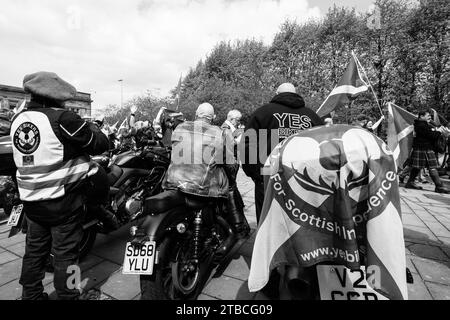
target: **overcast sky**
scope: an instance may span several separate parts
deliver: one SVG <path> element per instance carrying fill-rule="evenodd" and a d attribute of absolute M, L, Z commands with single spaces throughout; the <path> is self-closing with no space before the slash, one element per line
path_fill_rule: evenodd
<path fill-rule="evenodd" d="M 198 0 L 72 0 L 68 1 L 46 0 L 1 0 L 0 11 L 0 84 L 21 86 L 24 75 L 38 71 L 54 71 L 64 79 L 75 85 L 78 90 L 92 94 L 94 110 L 109 104 L 120 104 L 121 96 L 119 79 L 124 79 L 124 101 L 149 90 L 162 97 L 177 84 L 181 73 L 186 74 L 199 60 L 205 58 L 218 41 L 254 38 L 270 44 L 281 23 L 287 18 L 295 19 L 299 22 L 323 16 L 334 3 L 356 8 L 360 11 L 367 11 L 373 0 Z"/>

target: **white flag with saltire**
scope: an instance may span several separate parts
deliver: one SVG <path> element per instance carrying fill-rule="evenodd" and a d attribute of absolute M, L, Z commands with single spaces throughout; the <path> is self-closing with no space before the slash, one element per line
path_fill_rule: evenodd
<path fill-rule="evenodd" d="M 267 184 L 261 218 L 255 241 L 248 284 L 251 292 L 259 291 L 267 284 L 271 270 L 282 265 L 309 267 L 322 262 L 344 265 L 353 270 L 374 265 L 379 271 L 379 279 L 372 289 L 389 299 L 407 299 L 405 247 L 395 160 L 392 153 L 383 141 L 364 129 L 346 125 L 337 125 L 329 127 L 320 127 L 301 132 L 287 139 L 276 147 L 268 159 L 264 171 L 267 176 Z"/>

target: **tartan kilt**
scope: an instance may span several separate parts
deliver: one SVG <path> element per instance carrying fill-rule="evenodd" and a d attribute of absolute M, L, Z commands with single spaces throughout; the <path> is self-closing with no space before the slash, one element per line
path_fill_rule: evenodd
<path fill-rule="evenodd" d="M 414 168 L 419 168 L 438 169 L 439 165 L 434 151 L 430 149 L 413 149 L 410 158 L 410 165 Z"/>

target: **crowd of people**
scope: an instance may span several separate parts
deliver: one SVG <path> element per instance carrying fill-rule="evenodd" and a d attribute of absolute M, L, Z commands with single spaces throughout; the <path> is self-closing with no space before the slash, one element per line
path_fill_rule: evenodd
<path fill-rule="evenodd" d="M 24 77 L 24 90 L 32 96 L 27 108 L 12 118 L 12 114 L 3 104 L 0 113 L 0 134 L 10 134 L 13 141 L 14 160 L 18 169 L 17 174 L 18 189 L 27 214 L 28 228 L 26 246 L 20 282 L 23 287 L 22 300 L 48 299 L 41 282 L 44 277 L 46 257 L 53 251 L 54 257 L 55 288 L 59 299 L 79 299 L 80 291 L 67 287 L 67 267 L 78 263 L 78 245 L 81 235 L 81 208 L 86 200 L 86 191 L 98 193 L 97 202 L 90 205 L 97 206 L 101 218 L 112 230 L 118 226 L 114 216 L 106 207 L 108 188 L 104 170 L 90 161 L 88 155 L 97 155 L 119 146 L 123 148 L 138 146 L 146 138 L 159 137 L 163 144 L 172 146 L 172 159 L 163 184 L 164 192 L 161 196 L 167 197 L 169 204 L 179 201 L 187 194 L 202 197 L 227 199 L 228 209 L 227 220 L 240 237 L 247 237 L 250 230 L 243 211 L 244 206 L 236 181 L 237 174 L 241 166 L 246 175 L 252 179 L 255 185 L 255 197 L 256 215 L 259 222 L 264 199 L 264 177 L 262 169 L 267 158 L 278 143 L 300 131 L 323 125 L 332 126 L 334 121 L 329 117 L 323 120 L 311 109 L 306 106 L 304 100 L 291 83 L 280 84 L 272 101 L 254 111 L 245 127 L 241 124 L 242 114 L 237 110 L 231 110 L 221 128 L 212 124 L 216 117 L 214 107 L 209 103 L 199 104 L 194 121 L 186 121 L 180 113 L 162 108 L 155 121 L 135 121 L 136 108 L 131 109 L 129 125 L 116 129 L 105 124 L 102 120 L 92 123 L 84 121 L 76 114 L 65 109 L 65 102 L 74 98 L 77 90 L 54 73 L 40 72 Z M 411 170 L 406 187 L 418 189 L 414 182 L 421 168 L 428 168 L 431 177 L 436 185 L 436 193 L 450 193 L 439 178 L 438 165 L 433 148 L 433 140 L 446 131 L 441 128 L 434 130 L 429 126 L 430 112 L 420 112 L 415 124 L 416 135 L 409 163 Z M 190 153 L 187 157 L 188 162 L 177 162 L 180 150 Z M 362 126 L 373 133 L 374 123 L 368 120 Z M 258 133 L 255 140 L 245 138 L 247 133 L 252 131 Z M 257 161 L 251 161 L 252 154 L 258 155 Z M 202 152 L 196 153 L 196 148 L 201 148 Z M 266 134 L 259 134 L 264 129 Z"/>

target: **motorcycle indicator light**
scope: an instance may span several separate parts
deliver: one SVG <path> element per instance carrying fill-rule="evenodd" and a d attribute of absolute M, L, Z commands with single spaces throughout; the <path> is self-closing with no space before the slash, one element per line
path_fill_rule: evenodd
<path fill-rule="evenodd" d="M 130 233 L 132 237 L 133 235 L 133 238 L 136 234 L 138 230 L 138 227 L 137 226 L 133 226 L 130 228 Z"/>
<path fill-rule="evenodd" d="M 186 229 L 186 225 L 183 223 L 181 223 L 177 225 L 177 231 L 181 234 L 185 233 L 187 228 Z"/>

